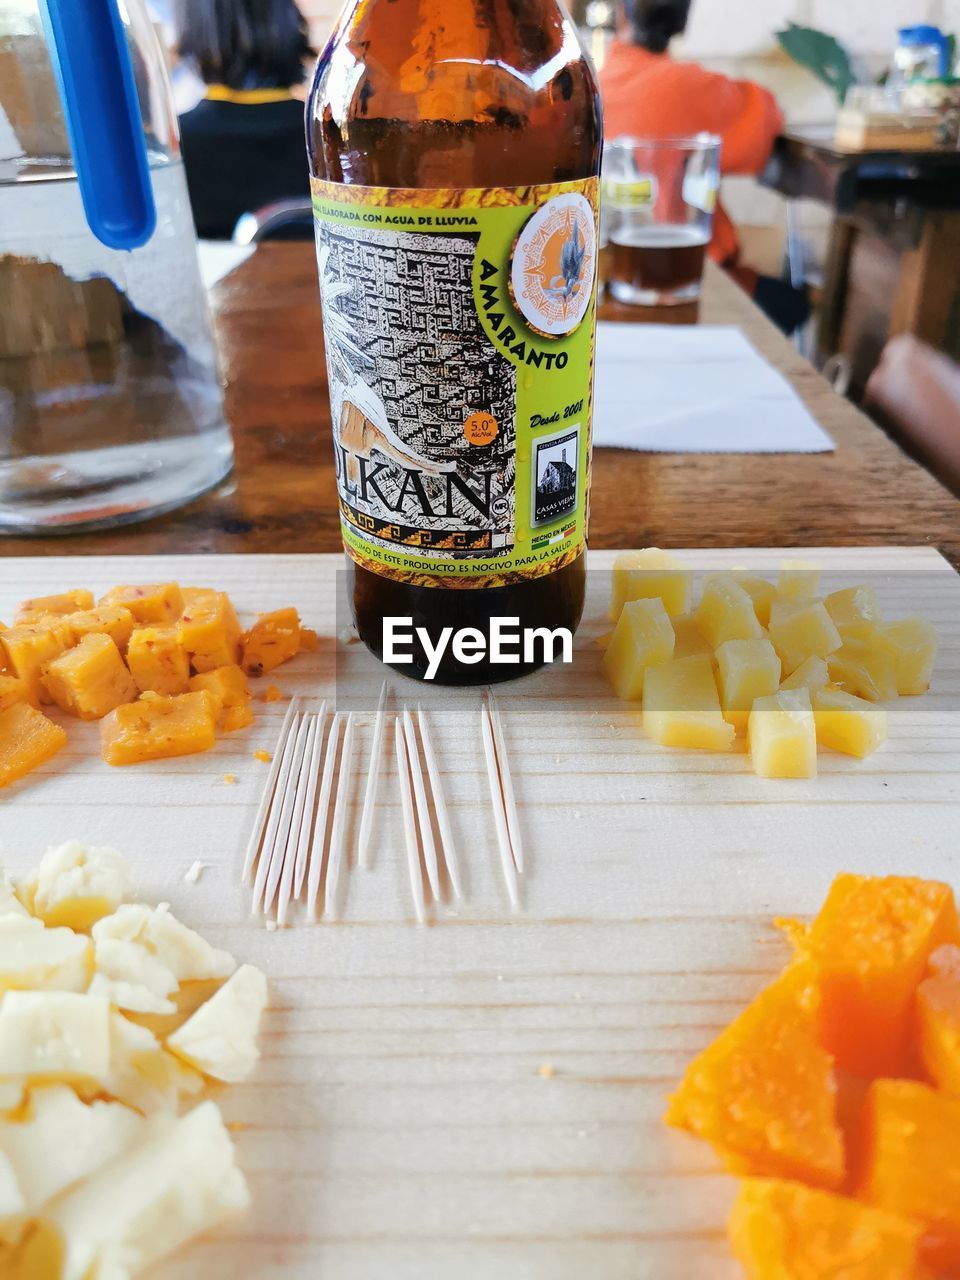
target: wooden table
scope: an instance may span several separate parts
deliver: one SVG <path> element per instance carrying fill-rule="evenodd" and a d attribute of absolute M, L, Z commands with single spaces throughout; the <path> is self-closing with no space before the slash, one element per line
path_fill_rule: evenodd
<path fill-rule="evenodd" d="M 933 544 L 960 565 L 960 504 L 925 471 L 910 460 L 865 417 L 835 393 L 726 276 L 710 268 L 700 314 L 703 322 L 738 325 L 769 361 L 783 372 L 838 445 L 834 455 L 658 455 L 598 449 L 594 467 L 591 546 L 605 548 L 643 545 L 721 547 Z M 228 386 L 228 412 L 236 433 L 236 473 L 213 492 L 181 510 L 139 526 L 73 537 L 4 539 L 3 555 L 124 554 L 237 552 L 325 552 L 340 548 L 316 269 L 312 248 L 303 244 L 268 244 L 214 290 L 212 302 Z M 666 315 L 610 306 L 607 318 L 691 320 L 691 312 Z"/>
<path fill-rule="evenodd" d="M 943 148 L 920 150 L 855 150 L 835 145 L 832 125 L 789 130 L 779 140 L 763 181 L 789 199 L 808 198 L 828 205 L 836 213 L 826 265 L 818 337 L 819 360 L 841 353 L 850 361 L 854 393 L 861 394 L 888 338 L 905 332 L 960 357 L 960 337 L 954 317 L 960 282 L 960 151 Z"/>

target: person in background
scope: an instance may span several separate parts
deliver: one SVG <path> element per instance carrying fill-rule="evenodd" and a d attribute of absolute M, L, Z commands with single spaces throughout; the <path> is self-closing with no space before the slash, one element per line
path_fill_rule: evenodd
<path fill-rule="evenodd" d="M 676 61 L 669 56 L 670 41 L 686 29 L 693 0 L 619 0 L 617 37 L 610 48 L 601 76 L 606 138 L 628 135 L 655 137 L 686 136 L 709 131 L 722 139 L 721 166 L 724 174 L 757 176 L 764 170 L 784 121 L 776 99 L 768 90 L 752 82 L 734 80 L 691 63 Z M 785 331 L 794 332 L 810 316 L 807 295 L 784 281 L 759 276 L 742 265 L 739 239 L 734 224 L 721 204 L 716 211 L 710 256 L 731 273 Z"/>
<path fill-rule="evenodd" d="M 309 39 L 306 20 L 294 0 L 177 0 L 177 44 L 180 57 L 193 63 L 206 86 L 205 99 L 180 117 L 183 157 L 197 232 L 202 238 L 229 239 L 240 217 L 277 201 L 309 197 L 309 177 L 304 134 L 304 104 L 292 92 L 306 79 L 306 60 L 315 54 Z"/>

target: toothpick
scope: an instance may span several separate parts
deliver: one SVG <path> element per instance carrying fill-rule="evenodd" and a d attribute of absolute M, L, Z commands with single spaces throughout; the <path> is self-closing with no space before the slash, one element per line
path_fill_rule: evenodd
<path fill-rule="evenodd" d="M 481 703 L 480 713 L 483 744 L 498 844 L 500 852 L 503 874 L 511 904 L 515 909 L 519 903 L 519 895 L 516 870 L 510 844 L 493 738 L 493 732 L 488 709 L 485 703 Z"/>
<path fill-rule="evenodd" d="M 420 836 L 424 853 L 424 860 L 432 896 L 435 901 L 440 901 L 439 872 L 436 847 L 432 827 L 429 807 L 413 721 L 408 706 L 404 705 L 403 710 L 404 733 L 409 756 Z"/>
<path fill-rule="evenodd" d="M 298 843 L 295 862 L 294 898 L 300 899 L 309 862 L 309 854 L 316 797 L 319 784 L 324 721 L 326 712 L 326 700 L 324 700 L 319 711 L 312 720 L 304 764 L 308 785 L 301 789 L 302 802 Z"/>
<path fill-rule="evenodd" d="M 432 736 L 425 710 L 419 703 L 417 709 L 417 716 L 427 769 L 441 841 L 441 848 L 455 896 L 459 899 L 463 899 L 463 893 L 458 856 L 442 783 L 442 779 L 433 745 Z"/>
<path fill-rule="evenodd" d="M 300 697 L 293 697 L 289 704 L 282 725 L 265 786 L 261 798 L 248 845 L 246 849 L 241 879 L 242 883 L 249 883 L 253 867 L 260 849 L 269 810 L 275 789 L 283 750 L 285 746 L 294 715 L 299 711 Z"/>
<path fill-rule="evenodd" d="M 265 910 L 269 908 L 275 897 L 278 903 L 278 924 L 285 925 L 291 894 L 295 861 L 290 839 L 294 834 L 293 820 L 301 787 L 301 777 L 311 717 L 305 716 L 302 720 L 296 737 L 287 787 L 284 793 L 270 873 L 268 877 L 265 895 Z"/>
<path fill-rule="evenodd" d="M 347 815 L 349 801 L 348 792 L 352 768 L 354 724 L 354 716 L 352 712 L 347 717 L 340 759 L 340 768 L 332 824 L 331 841 L 325 892 L 325 913 L 332 916 L 336 909 L 336 895 L 345 847 Z"/>
<path fill-rule="evenodd" d="M 256 914 L 261 905 L 264 912 L 268 911 L 270 904 L 264 896 L 273 868 L 273 864 L 276 853 L 276 837 L 280 823 L 284 796 L 286 795 L 297 737 L 299 732 L 299 723 L 291 721 L 291 731 L 296 723 L 298 732 L 289 732 L 279 759 L 276 788 L 264 835 L 262 851 L 253 888 L 252 913 Z"/>
<path fill-rule="evenodd" d="M 369 869 L 369 850 L 373 820 L 380 775 L 381 758 L 385 719 L 385 704 L 387 692 L 387 683 L 384 679 L 380 694 L 373 737 L 360 825 L 358 843 L 358 865 L 364 869 Z"/>
<path fill-rule="evenodd" d="M 524 873 L 524 854 L 520 829 L 520 822 L 511 773 L 503 732 L 499 708 L 492 692 L 488 689 L 488 698 L 501 783 L 505 803 L 507 825 L 514 858 L 518 872 Z"/>
<path fill-rule="evenodd" d="M 330 796 L 342 714 L 337 712 L 333 718 L 326 744 L 318 809 L 311 848 L 307 895 L 308 919 L 316 922 L 319 892 L 326 846 L 326 830 Z"/>
<path fill-rule="evenodd" d="M 403 817 L 403 823 L 410 879 L 416 917 L 419 924 L 425 923 L 425 907 L 423 885 L 421 875 L 409 772 L 408 757 L 403 728 L 399 717 L 395 717 L 395 746 L 398 769 Z"/>

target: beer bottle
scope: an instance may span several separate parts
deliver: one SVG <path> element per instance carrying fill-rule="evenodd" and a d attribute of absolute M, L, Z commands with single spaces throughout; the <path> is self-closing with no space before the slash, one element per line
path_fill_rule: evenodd
<path fill-rule="evenodd" d="M 559 0 L 352 0 L 320 58 L 306 113 L 340 512 L 356 626 L 369 649 L 383 658 L 383 618 L 408 618 L 436 639 L 443 627 L 474 627 L 487 636 L 491 617 L 519 619 L 519 628 L 576 628 L 584 605 L 602 124 L 597 79 Z M 540 665 L 535 654 L 508 666 L 443 660 L 437 681 L 468 684 L 510 678 Z M 398 668 L 422 678 L 426 667 L 416 650 L 414 667 Z"/>

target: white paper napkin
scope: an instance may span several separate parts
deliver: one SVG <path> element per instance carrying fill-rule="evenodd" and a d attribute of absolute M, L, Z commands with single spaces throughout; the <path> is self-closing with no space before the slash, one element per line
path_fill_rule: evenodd
<path fill-rule="evenodd" d="M 738 328 L 722 326 L 674 326 L 601 322 L 598 327 L 594 445 L 653 452 L 770 453 L 812 453 L 833 451 L 833 442 L 799 399 L 787 380 L 763 359 Z"/>
<path fill-rule="evenodd" d="M 205 287 L 210 289 L 248 259 L 255 251 L 256 245 L 239 246 L 227 241 L 199 240 L 198 245 L 198 255 L 202 280 Z"/>

